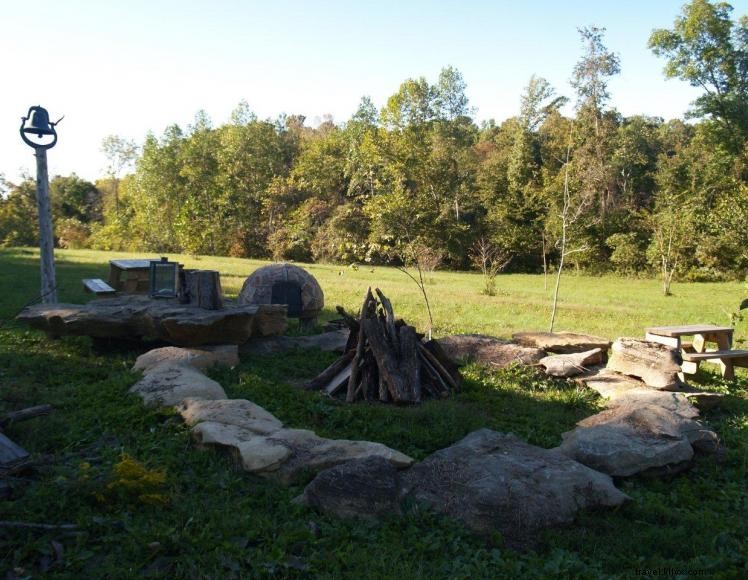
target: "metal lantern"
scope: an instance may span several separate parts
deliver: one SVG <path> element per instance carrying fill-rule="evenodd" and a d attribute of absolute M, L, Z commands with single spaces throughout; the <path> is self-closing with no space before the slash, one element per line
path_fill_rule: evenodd
<path fill-rule="evenodd" d="M 154 260 L 150 262 L 149 284 L 150 296 L 154 298 L 175 298 L 177 294 L 179 265 L 177 262 L 171 262 L 164 256 L 159 260 Z"/>

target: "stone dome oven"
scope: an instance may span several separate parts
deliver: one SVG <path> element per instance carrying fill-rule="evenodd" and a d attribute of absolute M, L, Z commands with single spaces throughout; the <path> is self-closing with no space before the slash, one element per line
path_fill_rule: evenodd
<path fill-rule="evenodd" d="M 244 304 L 286 304 L 288 308 L 288 317 L 298 317 L 303 324 L 313 324 L 324 305 L 324 297 L 322 289 L 316 279 L 308 272 L 302 268 L 288 263 L 276 263 L 259 268 L 247 278 L 239 295 L 239 303 Z"/>

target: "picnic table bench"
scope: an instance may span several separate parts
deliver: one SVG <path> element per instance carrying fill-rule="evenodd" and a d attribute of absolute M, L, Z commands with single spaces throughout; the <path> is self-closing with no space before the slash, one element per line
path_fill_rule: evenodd
<path fill-rule="evenodd" d="M 692 324 L 690 325 L 651 327 L 645 329 L 645 336 L 646 340 L 660 343 L 679 350 L 683 358 L 682 372 L 686 374 L 696 374 L 701 362 L 707 362 L 719 365 L 723 378 L 730 380 L 734 379 L 734 366 L 748 367 L 748 350 L 732 350 L 733 328 L 706 324 Z M 692 342 L 688 343 L 681 342 L 683 337 L 692 336 Z M 717 348 L 707 349 L 707 343 L 715 343 Z"/>
<path fill-rule="evenodd" d="M 82 279 L 83 286 L 86 291 L 94 294 L 99 295 L 115 294 L 118 291 L 114 288 L 113 288 L 103 280 L 98 278 L 94 279 Z"/>

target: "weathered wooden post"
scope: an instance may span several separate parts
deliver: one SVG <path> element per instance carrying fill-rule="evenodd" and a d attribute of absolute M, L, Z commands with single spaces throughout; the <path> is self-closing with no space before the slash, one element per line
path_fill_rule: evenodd
<path fill-rule="evenodd" d="M 54 127 L 61 119 L 54 123 L 50 123 L 48 112 L 40 106 L 34 106 L 29 109 L 27 116 L 22 118 L 20 133 L 25 143 L 34 148 L 37 168 L 37 200 L 39 224 L 41 269 L 41 302 L 46 303 L 57 303 L 56 278 L 54 256 L 54 244 L 51 209 L 49 197 L 49 186 L 46 150 L 51 148 L 57 143 L 57 135 Z M 27 136 L 35 135 L 40 139 L 47 137 L 52 137 L 52 141 L 32 141 Z M 30 117 L 30 123 L 26 125 Z"/>

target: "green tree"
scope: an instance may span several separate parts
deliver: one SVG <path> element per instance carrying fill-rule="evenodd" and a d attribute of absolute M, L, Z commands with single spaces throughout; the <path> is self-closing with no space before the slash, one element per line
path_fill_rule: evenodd
<path fill-rule="evenodd" d="M 111 194 L 114 201 L 114 211 L 119 212 L 119 183 L 123 171 L 131 167 L 138 155 L 138 148 L 135 142 L 116 135 L 108 135 L 102 141 L 101 150 L 105 155 L 108 161 L 106 172 L 110 180 L 111 188 Z"/>
<path fill-rule="evenodd" d="M 20 184 L 16 185 L 3 180 L 3 187 L 6 191 L 0 198 L 0 247 L 19 246 L 35 246 L 39 242 L 36 196 L 36 183 L 32 178 L 26 177 Z"/>
<path fill-rule="evenodd" d="M 707 0 L 693 0 L 682 7 L 682 13 L 675 20 L 673 29 L 655 29 L 649 38 L 649 46 L 655 55 L 668 59 L 663 73 L 669 78 L 678 78 L 705 92 L 694 101 L 690 116 L 714 119 L 732 151 L 739 151 L 748 137 L 748 15 L 744 15 L 734 22 L 730 17 L 734 7 L 724 2 L 713 3 Z"/>

